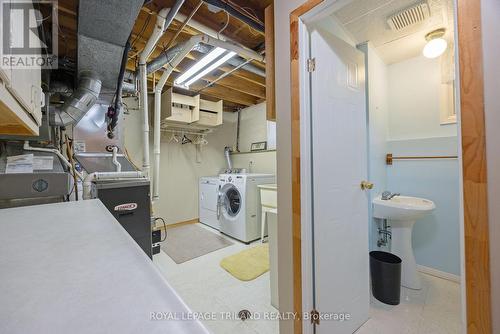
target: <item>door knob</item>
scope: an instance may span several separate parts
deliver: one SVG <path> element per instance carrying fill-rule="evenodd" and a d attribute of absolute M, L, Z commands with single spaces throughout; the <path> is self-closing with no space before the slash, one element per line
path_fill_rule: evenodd
<path fill-rule="evenodd" d="M 360 186 L 362 190 L 368 190 L 373 189 L 374 185 L 374 184 L 368 181 L 363 180 L 363 182 L 362 180 Z"/>

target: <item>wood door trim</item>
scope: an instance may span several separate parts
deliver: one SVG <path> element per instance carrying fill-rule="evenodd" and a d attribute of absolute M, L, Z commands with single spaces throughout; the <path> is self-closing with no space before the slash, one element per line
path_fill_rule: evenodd
<path fill-rule="evenodd" d="M 309 0 L 290 13 L 290 34 L 291 88 L 291 124 L 292 174 L 292 234 L 293 264 L 293 310 L 298 316 L 294 318 L 294 334 L 302 334 L 302 293 L 301 232 L 301 182 L 300 177 L 301 173 L 300 166 L 301 153 L 300 148 L 300 80 L 299 43 L 299 34 L 298 29 L 299 17 L 323 2 L 323 0 Z"/>
<path fill-rule="evenodd" d="M 465 255 L 467 333 L 481 333 L 488 334 L 492 331 L 489 244 L 489 227 L 487 210 L 486 143 L 484 105 L 484 92 L 480 0 L 458 0 L 457 14 L 460 81 L 461 128 L 462 146 L 463 188 Z M 294 312 L 302 315 L 302 287 L 301 242 L 300 127 L 300 75 L 298 22 L 300 17 L 324 1 L 322 0 L 308 0 L 290 13 L 291 100 L 292 196 L 293 254 L 293 272 Z M 294 334 L 302 334 L 302 320 L 300 316 L 294 322 Z"/>
<path fill-rule="evenodd" d="M 457 14 L 458 18 L 458 40 L 460 79 L 460 94 L 463 184 L 464 235 L 465 241 L 465 258 L 467 333 L 492 333 L 490 275 L 488 206 L 487 189 L 485 116 L 484 111 L 484 91 L 480 0 L 458 0 Z"/>

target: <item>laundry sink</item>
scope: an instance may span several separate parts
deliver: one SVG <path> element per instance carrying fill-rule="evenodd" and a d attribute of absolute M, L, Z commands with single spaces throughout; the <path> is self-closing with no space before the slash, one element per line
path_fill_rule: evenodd
<path fill-rule="evenodd" d="M 412 230 L 416 220 L 432 212 L 436 207 L 433 201 L 421 198 L 397 195 L 388 200 L 384 200 L 379 196 L 373 199 L 373 218 L 387 219 L 391 234 L 391 252 L 402 259 L 402 273 L 401 282 L 403 286 L 412 289 L 421 289 L 421 281 L 412 247 Z"/>
<path fill-rule="evenodd" d="M 418 219 L 428 214 L 435 209 L 435 204 L 430 200 L 416 197 L 402 196 L 396 196 L 388 200 L 383 200 L 380 195 L 373 200 L 373 216 L 376 218 L 404 221 L 410 220 L 413 221 Z"/>

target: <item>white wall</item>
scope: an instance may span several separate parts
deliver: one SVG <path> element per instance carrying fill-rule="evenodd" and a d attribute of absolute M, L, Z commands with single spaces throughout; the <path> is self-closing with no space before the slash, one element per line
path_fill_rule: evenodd
<path fill-rule="evenodd" d="M 437 137 L 457 136 L 457 131 L 456 124 L 440 125 L 440 102 L 441 70 L 439 58 L 433 59 L 428 59 L 422 56 L 418 56 L 398 63 L 393 64 L 388 67 L 388 75 L 390 96 L 389 103 L 389 137 L 394 140 Z"/>
<path fill-rule="evenodd" d="M 481 0 L 482 22 L 482 28 L 484 72 L 484 90 L 486 125 L 487 155 L 489 216 L 490 242 L 491 283 L 492 293 L 492 306 L 493 328 L 492 333 L 500 333 L 500 262 L 498 258 L 500 255 L 500 207 L 498 204 L 500 197 L 500 156 L 498 153 L 500 149 L 500 101 L 498 95 L 500 84 L 500 36 L 500 2 L 497 0 Z"/>
<path fill-rule="evenodd" d="M 183 145 L 170 140 L 171 134 L 163 132 L 161 141 L 160 180 L 160 200 L 153 205 L 155 216 L 163 217 L 169 224 L 198 218 L 198 182 L 200 177 L 218 175 L 220 170 L 226 167 L 224 152 L 224 146 L 235 147 L 236 143 L 237 113 L 224 113 L 224 122 L 222 126 L 214 128 L 214 132 L 206 137 L 208 145 L 202 147 L 202 161 L 198 163 L 196 157 L 196 146 L 191 144 Z M 265 103 L 263 103 L 241 110 L 240 137 L 240 151 L 250 151 L 250 146 L 252 142 L 267 141 L 267 129 Z M 127 104 L 128 114 L 124 116 L 125 120 L 125 145 L 136 166 L 142 166 L 141 117 L 136 98 L 128 98 L 123 101 Z M 233 167 L 252 168 L 248 172 L 276 174 L 276 152 L 261 152 L 263 153 L 240 154 L 232 155 Z M 152 152 L 153 138 L 152 127 L 150 135 L 150 156 L 152 169 L 154 156 Z"/>
<path fill-rule="evenodd" d="M 269 142 L 275 142 L 275 138 L 268 138 L 268 127 L 266 117 L 266 103 L 262 103 L 240 110 L 240 133 L 239 148 L 240 152 L 250 152 L 251 144 L 257 142 L 267 141 L 269 146 Z M 233 163 L 234 167 L 246 168 L 248 173 L 263 173 L 276 174 L 276 152 L 259 152 L 257 153 L 252 153 L 236 154 L 232 155 Z"/>
<path fill-rule="evenodd" d="M 189 144 L 183 145 L 169 141 L 171 134 L 163 133 L 161 143 L 161 160 L 160 199 L 153 207 L 155 216 L 163 217 L 169 224 L 198 218 L 198 185 L 199 177 L 218 175 L 220 169 L 226 166 L 223 152 L 225 146 L 233 146 L 236 138 L 236 114 L 230 113 L 224 113 L 224 122 L 222 126 L 216 128 L 214 133 L 207 135 L 208 145 L 202 147 L 202 163 L 196 163 L 196 150 L 195 145 Z M 123 102 L 127 103 L 129 115 L 125 115 L 125 145 L 134 162 L 138 166 L 142 166 L 141 117 L 140 112 L 137 108 L 137 102 L 135 98 L 128 98 Z M 151 147 L 150 156 L 153 167 L 153 157 L 152 150 L 153 138 L 151 133 L 150 143 Z"/>

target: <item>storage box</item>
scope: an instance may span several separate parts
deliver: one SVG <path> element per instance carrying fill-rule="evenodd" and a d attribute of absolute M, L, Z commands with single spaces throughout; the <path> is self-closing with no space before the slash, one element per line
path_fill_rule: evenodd
<path fill-rule="evenodd" d="M 195 123 L 204 126 L 209 126 L 211 127 L 221 125 L 223 122 L 223 101 L 221 100 L 214 102 L 200 99 L 200 111 L 199 120 Z"/>
<path fill-rule="evenodd" d="M 200 96 L 198 95 L 191 97 L 191 96 L 175 93 L 174 93 L 171 88 L 162 94 L 162 101 L 161 116 L 162 120 L 166 120 L 167 122 L 182 123 L 188 124 L 199 120 L 200 116 Z"/>

